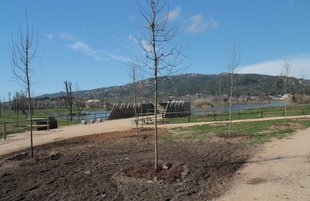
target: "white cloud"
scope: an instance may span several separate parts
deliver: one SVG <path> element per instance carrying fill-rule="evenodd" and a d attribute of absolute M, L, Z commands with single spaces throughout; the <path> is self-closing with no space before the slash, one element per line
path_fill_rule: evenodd
<path fill-rule="evenodd" d="M 140 41 L 140 45 L 142 46 L 145 51 L 150 52 L 152 49 L 152 47 L 149 41 L 145 40 L 141 40 L 143 41 Z"/>
<path fill-rule="evenodd" d="M 110 58 L 116 61 L 123 63 L 127 63 L 127 65 L 130 61 L 130 58 L 129 57 L 117 55 L 112 54 L 108 56 L 110 57 Z"/>
<path fill-rule="evenodd" d="M 43 35 L 49 40 L 49 41 L 53 39 L 54 35 L 55 34 L 49 33 L 47 33 Z"/>
<path fill-rule="evenodd" d="M 189 20 L 189 24 L 186 28 L 186 31 L 189 33 L 197 33 L 206 31 L 212 29 L 216 28 L 220 25 L 219 24 L 216 20 L 212 19 L 212 18 L 207 21 L 204 19 L 203 15 L 199 14 L 192 16 Z"/>
<path fill-rule="evenodd" d="M 287 13 L 288 12 L 293 8 L 295 4 L 295 0 L 287 0 L 286 4 L 285 5 L 282 10 L 283 13 Z"/>
<path fill-rule="evenodd" d="M 112 60 L 123 63 L 129 63 L 130 59 L 129 57 L 114 54 L 110 54 L 108 55 L 101 51 L 96 50 L 84 42 L 82 41 L 78 41 L 73 44 L 68 46 L 70 48 L 74 50 L 83 52 L 86 55 L 91 57 L 96 61 L 108 61 Z"/>
<path fill-rule="evenodd" d="M 284 63 L 283 59 L 276 59 L 278 60 L 274 60 L 262 62 L 255 64 L 246 66 L 242 66 L 237 69 L 237 72 L 243 74 L 249 73 L 253 73 L 269 75 L 279 75 L 284 73 Z M 303 55 L 305 56 L 300 56 L 292 57 L 287 60 L 290 66 L 290 76 L 292 76 L 300 78 L 305 78 L 310 79 L 310 55 Z"/>
<path fill-rule="evenodd" d="M 98 61 L 102 61 L 109 60 L 103 57 L 101 57 L 99 52 L 92 48 L 87 44 L 81 41 L 76 41 L 78 42 L 73 43 L 75 44 L 69 45 L 69 48 L 79 51 L 81 51 L 85 54 L 92 57 L 94 60 Z"/>
<path fill-rule="evenodd" d="M 137 38 L 132 35 L 129 35 L 128 39 L 131 41 L 132 41 L 137 44 L 139 44 L 138 40 L 137 39 Z"/>
<path fill-rule="evenodd" d="M 78 39 L 78 37 L 70 33 L 64 32 L 60 33 L 58 33 L 58 35 L 62 40 L 69 41 L 77 41 Z"/>
<path fill-rule="evenodd" d="M 117 62 L 127 63 L 131 60 L 128 57 L 114 54 L 107 54 L 107 52 L 106 51 L 98 50 L 92 47 L 88 44 L 80 40 L 78 40 L 78 37 L 70 33 L 58 33 L 58 37 L 70 44 L 66 46 L 76 51 L 79 51 L 92 58 L 93 60 L 98 61 L 109 61 L 113 60 Z M 136 38 L 130 35 L 128 39 L 133 41 L 138 42 Z"/>
<path fill-rule="evenodd" d="M 176 8 L 168 12 L 168 13 L 167 17 L 168 21 L 172 21 L 176 19 L 180 16 L 182 9 L 181 7 L 176 7 Z"/>

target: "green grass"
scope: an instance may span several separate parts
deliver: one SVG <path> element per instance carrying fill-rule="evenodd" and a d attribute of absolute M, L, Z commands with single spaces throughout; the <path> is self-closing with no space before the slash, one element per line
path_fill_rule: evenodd
<path fill-rule="evenodd" d="M 293 126 L 285 126 L 285 124 L 294 125 L 299 125 L 298 129 L 299 128 L 303 128 L 310 127 L 310 120 L 287 120 L 285 123 L 285 120 L 276 120 L 272 121 L 246 122 L 238 123 L 234 123 L 232 129 L 232 136 L 234 135 L 245 136 L 245 143 L 263 143 L 273 138 L 283 138 L 288 136 L 295 132 L 297 128 Z M 184 141 L 207 141 L 213 136 L 217 136 L 228 135 L 229 125 L 227 124 L 218 124 L 214 125 L 205 125 L 189 127 L 173 129 L 170 134 L 165 135 L 161 136 L 161 139 L 171 142 Z"/>
<path fill-rule="evenodd" d="M 232 113 L 232 120 L 245 119 L 254 119 L 268 117 L 283 117 L 285 113 L 284 112 L 284 106 L 282 107 L 273 107 L 258 109 L 252 109 L 240 110 Z M 229 113 L 219 112 L 217 112 L 214 116 L 214 112 L 208 112 L 210 113 L 204 112 L 202 110 L 201 115 L 191 115 L 190 118 L 186 117 L 172 118 L 169 119 L 169 123 L 186 123 L 190 121 L 191 122 L 205 122 L 220 121 L 224 121 L 229 119 Z M 310 115 L 310 105 L 291 105 L 287 106 L 287 116 L 291 116 Z"/>
<path fill-rule="evenodd" d="M 20 111 L 18 117 L 18 124 L 17 121 L 17 116 L 16 112 L 8 110 L 3 110 L 5 111 L 1 111 L 0 124 L 0 139 L 3 138 L 3 123 L 6 123 L 6 133 L 8 134 L 19 133 L 23 132 L 27 130 L 27 124 L 28 126 L 27 120 L 24 114 Z M 66 113 L 69 111 L 65 108 L 59 108 L 55 109 L 44 109 L 34 110 L 33 117 L 36 118 L 45 118 L 55 113 Z M 56 117 L 58 124 L 58 126 L 63 126 L 80 123 L 77 120 L 69 121 L 64 117 Z"/>

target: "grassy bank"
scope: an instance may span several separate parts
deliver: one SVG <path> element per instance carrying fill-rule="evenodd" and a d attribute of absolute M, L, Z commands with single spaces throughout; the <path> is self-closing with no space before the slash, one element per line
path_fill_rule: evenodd
<path fill-rule="evenodd" d="M 268 121 L 250 122 L 234 123 L 233 128 L 231 136 L 228 136 L 229 125 L 225 123 L 225 124 L 218 123 L 218 124 L 196 126 L 190 127 L 173 129 L 169 135 L 165 135 L 161 136 L 161 139 L 171 142 L 184 141 L 207 141 L 213 138 L 211 137 L 228 138 L 239 138 L 241 142 L 250 143 L 262 143 L 267 141 L 273 138 L 281 138 L 289 136 L 297 130 L 306 128 L 310 127 L 310 119 L 300 119 L 298 120 L 280 120 Z"/>
<path fill-rule="evenodd" d="M 281 117 L 285 116 L 285 106 L 279 107 L 270 107 L 266 108 L 248 109 L 233 111 L 232 114 L 232 120 L 247 119 L 252 119 L 270 117 Z M 229 113 L 222 111 L 213 111 L 209 108 L 210 109 L 202 109 L 198 111 L 198 113 L 190 115 L 190 117 L 186 117 L 170 118 L 168 123 L 177 123 L 200 122 L 222 121 L 229 120 Z M 293 116 L 310 115 L 310 105 L 290 105 L 286 107 L 286 116 Z"/>

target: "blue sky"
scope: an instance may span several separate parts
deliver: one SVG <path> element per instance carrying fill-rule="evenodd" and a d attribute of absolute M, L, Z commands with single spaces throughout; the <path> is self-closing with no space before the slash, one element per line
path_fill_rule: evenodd
<path fill-rule="evenodd" d="M 28 13 L 29 23 L 38 42 L 38 47 L 32 65 L 33 96 L 62 91 L 64 87 L 63 81 L 68 80 L 81 90 L 130 83 L 129 68 L 125 63 L 138 56 L 142 58 L 143 54 L 135 41 L 143 31 L 144 21 L 137 7 L 135 0 L 92 0 L 88 1 L 76 0 L 47 0 L 43 1 L 35 0 L 1 0 L 0 5 L 0 99 L 7 98 L 9 92 L 14 93 L 20 90 L 20 86 L 12 74 L 9 51 L 9 45 L 12 39 L 18 37 L 19 27 L 24 28 L 26 9 Z M 175 39 L 184 49 L 184 53 L 187 57 L 180 68 L 182 73 L 218 73 L 227 71 L 227 67 L 229 51 L 235 42 L 239 40 L 240 52 L 240 63 L 237 72 L 244 73 L 256 73 L 278 75 L 283 71 L 283 61 L 284 55 L 290 63 L 291 73 L 294 76 L 310 78 L 310 0 L 195 0 L 189 1 L 169 0 L 169 23 L 178 24 L 179 37 Z"/>

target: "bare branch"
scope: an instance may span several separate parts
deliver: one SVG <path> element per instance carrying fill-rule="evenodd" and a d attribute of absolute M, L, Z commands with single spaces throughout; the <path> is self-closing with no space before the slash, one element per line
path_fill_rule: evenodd
<path fill-rule="evenodd" d="M 11 59 L 12 70 L 13 74 L 22 84 L 26 90 L 27 97 L 28 101 L 28 110 L 29 120 L 30 136 L 31 157 L 33 157 L 33 146 L 32 123 L 32 109 L 31 86 L 31 78 L 30 74 L 31 72 L 31 68 L 30 64 L 35 55 L 36 51 L 37 50 L 32 48 L 33 42 L 33 33 L 29 33 L 28 16 L 26 11 L 26 27 L 24 33 L 20 26 L 19 31 L 19 35 L 16 40 L 12 40 L 12 41 L 9 47 L 10 51 Z"/>

